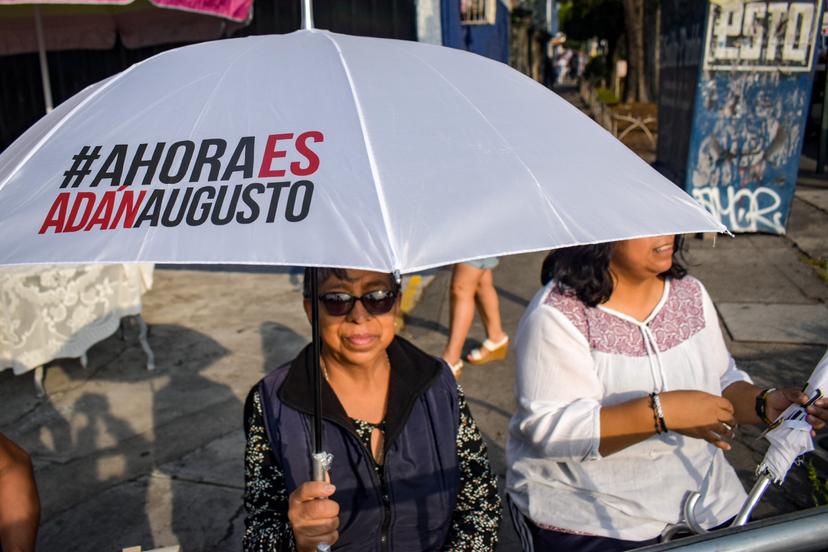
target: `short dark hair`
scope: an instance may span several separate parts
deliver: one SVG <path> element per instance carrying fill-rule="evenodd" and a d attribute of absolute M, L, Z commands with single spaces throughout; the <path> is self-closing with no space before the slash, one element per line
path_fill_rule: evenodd
<path fill-rule="evenodd" d="M 318 275 L 318 284 L 320 285 L 333 275 L 341 280 L 349 280 L 347 269 L 339 268 L 321 267 L 317 269 Z M 310 267 L 304 268 L 303 283 L 303 297 L 307 299 L 311 298 L 311 276 L 312 272 Z M 393 274 L 388 274 L 392 284 L 392 290 L 398 292 L 400 287 Z"/>
<path fill-rule="evenodd" d="M 553 279 L 560 285 L 563 290 L 573 292 L 579 300 L 588 306 L 593 307 L 608 300 L 613 292 L 613 282 L 609 269 L 612 253 L 617 242 L 568 247 L 551 251 L 544 259 L 541 270 L 541 282 L 543 286 Z M 660 275 L 680 280 L 688 273 L 679 260 L 683 255 L 684 240 L 682 236 L 676 236 L 672 267 Z"/>

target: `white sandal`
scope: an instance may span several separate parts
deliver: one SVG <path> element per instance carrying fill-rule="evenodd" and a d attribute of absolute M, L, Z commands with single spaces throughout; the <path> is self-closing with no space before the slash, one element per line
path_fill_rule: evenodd
<path fill-rule="evenodd" d="M 506 335 L 498 342 L 493 342 L 487 338 L 482 344 L 481 347 L 473 349 L 467 356 L 466 359 L 470 364 L 477 365 L 482 365 L 497 360 L 501 360 L 505 358 L 508 351 L 509 339 L 508 335 Z"/>

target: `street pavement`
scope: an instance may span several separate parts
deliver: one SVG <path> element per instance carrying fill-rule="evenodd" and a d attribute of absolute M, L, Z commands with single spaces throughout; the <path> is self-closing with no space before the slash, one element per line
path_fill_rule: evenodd
<path fill-rule="evenodd" d="M 134 323 L 90 349 L 87 369 L 71 358 L 53 362 L 46 371 L 46 398 L 36 398 L 31 374 L 15 377 L 10 371 L 0 372 L 0 430 L 32 453 L 44 507 L 38 550 L 63 552 L 113 550 L 139 545 L 145 549 L 180 544 L 183 550 L 239 550 L 243 528 L 242 406 L 249 388 L 267 372 L 293 357 L 309 339 L 309 327 L 302 307 L 297 274 L 282 270 L 230 268 L 223 270 L 156 269 L 154 288 L 144 298 L 143 316 L 150 327 L 149 341 L 156 355 L 157 370 L 148 373 Z M 720 313 L 725 338 L 737 362 L 761 385 L 801 385 L 828 345 L 828 286 L 804 260 L 826 257 L 828 187 L 822 177 L 805 172 L 793 207 L 788 236 L 747 235 L 687 240 L 687 265 L 708 289 Z M 514 356 L 510 353 L 506 360 L 479 367 L 466 365 L 461 382 L 475 417 L 487 441 L 492 464 L 502 488 L 506 468 L 504 454 L 509 418 L 513 410 Z M 421 298 L 406 316 L 402 335 L 433 354 L 439 354 L 447 337 L 449 270 L 436 270 L 420 283 Z M 504 258 L 494 274 L 505 328 L 513 336 L 520 316 L 539 285 L 539 273 L 543 252 Z M 771 488 L 756 513 L 761 517 L 812 506 L 805 466 L 796 467 L 782 488 Z M 746 486 L 752 485 L 753 471 L 766 449 L 755 428 L 742 428 L 733 451 L 727 454 Z M 505 518 L 498 550 L 518 551 L 516 536 Z M 485 337 L 477 320 L 466 343 L 469 349 Z M 823 475 L 828 474 L 828 455 L 823 451 L 812 459 Z"/>

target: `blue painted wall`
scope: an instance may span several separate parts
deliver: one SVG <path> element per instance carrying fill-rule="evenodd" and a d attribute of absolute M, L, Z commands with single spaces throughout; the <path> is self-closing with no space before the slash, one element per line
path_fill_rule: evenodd
<path fill-rule="evenodd" d="M 693 129 L 691 136 L 686 189 L 733 232 L 763 232 L 781 234 L 785 233 L 796 181 L 812 81 L 812 73 L 789 74 L 764 72 L 743 73 L 737 75 L 726 73 L 704 73 L 698 85 Z"/>
<path fill-rule="evenodd" d="M 785 232 L 796 182 L 813 80 L 813 51 L 817 40 L 822 0 L 701 2 L 692 10 L 678 0 L 664 0 L 662 6 L 662 70 L 659 122 L 658 169 L 680 185 L 733 232 L 762 232 L 780 234 Z"/>
<path fill-rule="evenodd" d="M 443 45 L 461 49 L 476 53 L 486 57 L 508 63 L 509 57 L 509 21 L 510 13 L 503 3 L 498 0 L 495 25 L 460 25 L 460 0 L 442 0 L 441 5 L 441 22 Z"/>

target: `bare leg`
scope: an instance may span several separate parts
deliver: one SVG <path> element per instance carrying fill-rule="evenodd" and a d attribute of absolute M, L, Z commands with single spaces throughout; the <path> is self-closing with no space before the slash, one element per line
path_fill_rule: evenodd
<path fill-rule="evenodd" d="M 491 341 L 498 342 L 506 336 L 503 331 L 499 308 L 499 299 L 493 283 L 493 273 L 491 269 L 485 269 L 479 281 L 475 296 L 476 303 L 485 328 L 487 338 Z"/>
<path fill-rule="evenodd" d="M 459 263 L 454 266 L 451 284 L 450 307 L 449 339 L 442 356 L 451 366 L 460 360 L 462 348 L 473 321 L 475 308 L 475 294 L 481 277 L 485 271 L 463 263 Z"/>

